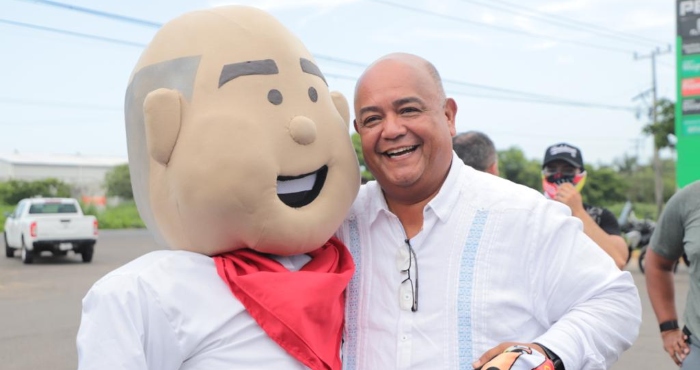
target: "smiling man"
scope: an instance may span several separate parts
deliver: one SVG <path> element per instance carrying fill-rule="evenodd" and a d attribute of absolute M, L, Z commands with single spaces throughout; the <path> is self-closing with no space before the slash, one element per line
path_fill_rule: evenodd
<path fill-rule="evenodd" d="M 343 354 L 345 369 L 477 368 L 513 345 L 521 344 L 539 351 L 553 362 L 556 369 L 608 369 L 637 336 L 642 314 L 639 297 L 629 272 L 621 272 L 596 244 L 582 232 L 580 221 L 572 218 L 564 205 L 544 199 L 538 192 L 466 166 L 452 150 L 457 105 L 453 99 L 446 97 L 436 68 L 426 60 L 411 54 L 390 54 L 373 63 L 358 80 L 355 93 L 355 128 L 360 136 L 365 162 L 377 181 L 364 184 L 338 235 L 349 247 L 358 268 L 349 285 Z"/>

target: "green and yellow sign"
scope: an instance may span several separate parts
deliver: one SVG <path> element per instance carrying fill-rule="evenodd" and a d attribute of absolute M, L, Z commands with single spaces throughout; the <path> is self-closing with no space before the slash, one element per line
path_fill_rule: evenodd
<path fill-rule="evenodd" d="M 676 145 L 678 158 L 677 163 L 677 185 L 682 187 L 700 178 L 700 0 L 676 0 L 677 22 L 676 57 L 677 63 L 677 95 L 675 111 L 675 131 L 678 141 Z"/>

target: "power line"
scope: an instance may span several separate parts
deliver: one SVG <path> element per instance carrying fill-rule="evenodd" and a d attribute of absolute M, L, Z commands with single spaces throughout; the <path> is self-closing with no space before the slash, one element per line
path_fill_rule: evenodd
<path fill-rule="evenodd" d="M 526 98 L 516 97 L 500 97 L 472 94 L 461 92 L 456 95 L 471 96 L 479 98 L 509 100 L 534 103 L 564 105 L 591 108 L 634 111 L 634 108 L 629 107 L 608 105 L 594 103 L 571 101 L 549 96 L 538 94 L 502 88 L 465 82 L 456 80 L 443 79 L 443 83 L 454 84 L 467 87 L 487 90 L 519 96 L 523 96 Z M 40 26 L 17 22 L 0 19 L 0 22 L 11 24 L 17 26 L 26 27 L 50 32 L 54 32 L 76 37 L 80 37 L 107 42 L 144 48 L 146 44 L 137 43 L 81 33 Z M 314 54 L 315 58 L 360 67 L 365 67 L 364 63 L 357 62 L 324 55 Z M 356 81 L 357 77 L 326 74 L 328 77 L 335 76 L 338 78 L 351 79 Z M 105 17 L 107 13 L 100 13 Z"/>
<path fill-rule="evenodd" d="M 583 108 L 588 108 L 614 110 L 628 111 L 633 112 L 637 110 L 633 107 L 610 105 L 604 104 L 584 102 L 565 100 L 543 95 L 524 93 L 534 97 L 501 96 L 472 93 L 456 90 L 446 89 L 446 92 L 453 95 L 473 97 L 474 98 L 494 100 L 541 104 L 558 105 L 573 106 Z M 353 81 L 357 81 L 357 77 L 339 74 L 329 73 L 323 73 L 327 77 Z M 493 88 L 493 89 L 512 94 L 517 92 L 511 90 Z M 491 88 L 487 86 L 481 87 L 478 85 L 468 87 L 487 88 Z M 465 86 L 470 85 L 465 83 Z"/>
<path fill-rule="evenodd" d="M 512 28 L 497 26 L 482 22 L 475 21 L 460 17 L 445 14 L 401 4 L 395 3 L 390 1 L 378 0 L 366 0 L 368 1 L 399 8 L 423 14 L 428 14 L 434 16 L 480 27 L 493 29 L 498 31 L 520 35 L 533 37 L 571 44 L 618 53 L 633 54 L 633 50 L 628 50 L 588 43 L 583 41 L 571 40 L 545 35 L 529 32 Z"/>
<path fill-rule="evenodd" d="M 80 7 L 48 0 L 20 0 L 18 1 L 30 2 L 61 8 L 68 9 L 89 14 L 94 15 L 105 17 L 117 20 L 124 21 L 137 24 L 144 26 L 155 27 L 159 27 L 162 25 L 157 23 L 145 20 L 140 20 L 138 19 L 100 11 L 92 9 Z"/>
<path fill-rule="evenodd" d="M 491 28 L 499 31 L 540 38 L 566 43 L 615 52 L 619 53 L 632 54 L 633 51 L 587 43 L 580 41 L 564 39 L 505 27 L 496 26 L 463 18 L 443 14 L 424 9 L 417 8 L 382 0 L 367 0 L 369 1 L 413 11 L 423 14 L 427 14 L 487 28 Z M 114 20 L 122 21 L 139 25 L 160 28 L 162 24 L 145 20 L 84 8 L 47 0 L 20 0 L 18 1 L 32 2 L 66 9 L 98 16 Z"/>
<path fill-rule="evenodd" d="M 9 20 L 0 18 L 0 23 L 10 24 L 15 26 L 28 28 L 51 32 L 72 36 L 80 37 L 90 39 L 124 45 L 131 46 L 141 47 L 145 47 L 145 44 L 138 43 L 121 40 L 99 36 L 75 32 L 59 29 L 24 23 Z"/>
<path fill-rule="evenodd" d="M 542 21 L 562 27 L 581 30 L 597 34 L 627 42 L 634 42 L 638 43 L 651 44 L 655 46 L 666 43 L 660 41 L 609 29 L 596 25 L 590 24 L 559 16 L 555 16 L 519 5 L 504 1 L 490 0 L 487 3 L 482 0 L 461 0 L 461 1 L 515 14 L 524 14 Z"/>
<path fill-rule="evenodd" d="M 46 106 L 51 106 L 65 108 L 94 110 L 115 111 L 123 111 L 121 107 L 88 104 L 80 103 L 66 102 L 56 101 L 36 100 L 22 99 L 6 97 L 0 97 L 0 103 L 16 104 L 23 105 L 31 105 L 35 106 L 39 105 Z"/>

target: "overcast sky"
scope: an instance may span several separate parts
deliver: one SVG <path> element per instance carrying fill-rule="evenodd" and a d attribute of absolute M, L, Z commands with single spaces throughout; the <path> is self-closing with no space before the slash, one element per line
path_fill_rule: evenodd
<path fill-rule="evenodd" d="M 635 51 L 642 58 L 658 47 L 663 51 L 672 44 L 673 50 L 657 57 L 658 96 L 675 100 L 675 2 L 655 0 L 454 0 L 434 1 L 412 0 L 272 0 L 268 1 L 166 0 L 125 0 L 113 1 L 61 0 L 56 2 L 96 11 L 77 11 L 54 5 L 49 1 L 1 0 L 0 13 L 0 153 L 53 153 L 127 157 L 123 114 L 123 98 L 128 78 L 143 48 L 161 24 L 187 11 L 235 3 L 257 6 L 271 13 L 296 34 L 314 55 L 332 90 L 339 90 L 351 101 L 356 78 L 368 64 L 384 54 L 399 51 L 418 54 L 433 62 L 442 75 L 448 95 L 457 99 L 457 131 L 480 130 L 491 136 L 499 150 L 517 146 L 531 159 L 540 160 L 547 146 L 562 140 L 581 147 L 586 163 L 609 163 L 625 155 L 639 155 L 645 162 L 651 157 L 652 141 L 641 135 L 641 129 L 647 122 L 646 113 L 636 114 L 637 109 L 648 107 L 651 98 L 632 100 L 635 96 L 650 89 L 652 78 L 650 58 L 635 59 Z M 132 19 L 151 22 L 141 25 Z"/>

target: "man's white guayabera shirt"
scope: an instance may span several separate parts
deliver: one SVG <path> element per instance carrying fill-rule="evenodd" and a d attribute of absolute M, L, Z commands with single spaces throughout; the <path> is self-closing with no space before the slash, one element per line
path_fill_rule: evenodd
<path fill-rule="evenodd" d="M 410 277 L 418 282 L 418 311 L 411 312 L 412 291 L 400 288 L 407 277 L 397 266 L 397 255 L 406 247 L 405 234 L 399 219 L 388 209 L 378 183 L 371 182 L 363 186 L 347 219 L 337 234 L 351 250 L 356 263 L 356 273 L 348 289 L 343 360 L 345 369 L 472 369 L 471 364 L 486 351 L 503 342 L 540 342 L 559 355 L 567 369 L 608 369 L 636 339 L 641 321 L 641 303 L 630 273 L 618 270 L 611 258 L 583 233 L 581 221 L 573 217 L 565 205 L 546 199 L 536 191 L 466 166 L 454 154 L 449 174 L 437 196 L 424 208 L 424 227 L 410 242 L 416 254 Z"/>

